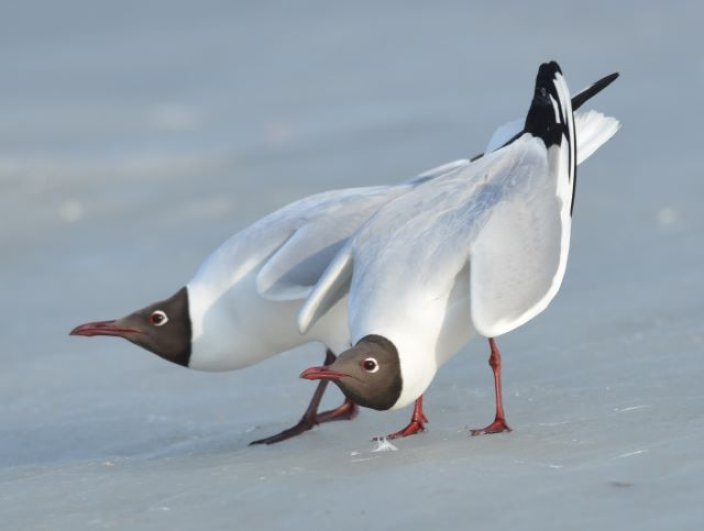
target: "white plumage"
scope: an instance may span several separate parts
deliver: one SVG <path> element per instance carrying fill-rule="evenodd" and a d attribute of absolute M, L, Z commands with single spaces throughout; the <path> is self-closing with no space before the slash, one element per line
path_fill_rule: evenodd
<path fill-rule="evenodd" d="M 353 304 L 349 313 L 346 298 L 352 271 L 348 244 L 351 237 L 384 206 L 428 185 L 437 180 L 465 179 L 475 168 L 487 166 L 496 156 L 489 154 L 473 165 L 464 159 L 437 167 L 398 185 L 345 189 L 318 194 L 293 203 L 265 217 L 233 236 L 205 260 L 194 277 L 171 298 L 153 303 L 121 319 L 87 323 L 74 329 L 71 334 L 86 336 L 103 335 L 120 336 L 172 362 L 197 370 L 219 371 L 243 368 L 310 341 L 318 341 L 327 346 L 326 363 L 350 345 L 351 337 L 347 319 L 357 320 L 357 305 Z M 301 422 L 293 428 L 259 442 L 275 442 L 309 429 L 318 422 L 354 416 L 350 403 L 329 415 L 316 413 L 325 385 L 321 383 Z M 583 126 L 591 132 L 590 150 L 594 150 L 614 133 L 618 122 L 593 112 Z M 458 274 L 445 306 L 449 316 L 454 315 L 468 297 L 469 274 Z M 467 326 L 457 335 L 455 326 L 445 326 L 449 334 L 440 333 L 438 352 L 454 352 L 465 339 Z M 609 75 L 575 97 L 579 106 L 613 80 Z M 318 290 L 310 300 L 314 300 L 324 292 L 325 304 L 309 305 L 300 313 L 303 303 L 317 284 Z M 302 335 L 296 325 L 296 315 L 310 316 Z M 397 230 L 410 236 L 417 218 L 410 220 Z M 515 134 L 510 127 L 505 127 L 491 139 L 495 145 L 504 134 Z M 393 281 L 380 287 L 379 292 L 389 291 Z M 356 241 L 363 241 L 368 231 L 362 230 Z M 400 204 L 413 203 L 415 196 L 411 196 Z M 462 201 L 462 193 L 453 199 Z M 371 242 L 371 255 L 376 252 Z M 378 249 L 380 254 L 389 250 Z"/>
<path fill-rule="evenodd" d="M 330 309 L 329 314 L 302 336 L 296 326 L 296 316 L 302 304 L 335 254 L 352 234 L 381 206 L 425 181 L 467 164 L 467 160 L 459 160 L 426 172 L 411 180 L 397 185 L 344 189 L 314 195 L 293 203 L 261 219 L 223 243 L 202 265 L 187 286 L 189 297 L 192 328 L 192 349 L 189 368 L 208 371 L 218 371 L 242 368 L 256 363 L 276 354 L 311 341 L 319 341 L 338 353 L 350 346 L 346 306 L 342 304 Z"/>
<path fill-rule="evenodd" d="M 252 365 L 278 353 L 312 341 L 319 341 L 338 353 L 347 348 L 350 343 L 346 303 L 342 303 L 326 309 L 327 316 L 301 336 L 296 325 L 296 318 L 303 304 L 336 254 L 353 234 L 382 206 L 419 185 L 443 175 L 454 174 L 470 165 L 468 159 L 459 159 L 424 172 L 415 177 L 397 185 L 341 189 L 317 194 L 292 203 L 264 217 L 224 242 L 201 266 L 187 286 L 190 298 L 193 339 L 190 367 L 198 370 L 215 371 L 237 369 Z M 580 163 L 614 135 L 618 128 L 618 121 L 595 111 L 577 114 L 578 138 L 588 139 L 589 150 L 579 145 Z M 505 129 L 511 138 L 523 127 L 512 121 L 509 129 Z M 496 148 L 496 132 L 487 147 L 487 152 Z M 346 285 L 338 298 L 342 299 L 346 293 Z"/>
<path fill-rule="evenodd" d="M 558 68 L 551 82 L 550 104 L 555 124 L 547 137 L 560 127 L 559 140 L 546 141 L 538 132 L 526 131 L 505 147 L 499 147 L 523 129 L 515 123 L 499 130 L 492 139 L 488 149 L 500 148 L 466 165 L 457 168 L 403 194 L 381 208 L 338 253 L 301 310 L 298 320 L 301 331 L 306 332 L 336 306 L 349 289 L 349 324 L 353 344 L 368 335 L 382 336 L 393 343 L 399 354 L 403 389 L 393 409 L 407 405 L 423 394 L 439 367 L 460 349 L 475 332 L 490 338 L 512 331 L 544 310 L 558 291 L 564 275 L 570 243 L 571 214 L 578 151 L 581 163 L 618 130 L 618 122 L 593 111 L 579 115 L 576 138 L 584 138 L 585 144 L 576 146 L 573 117 L 567 87 Z"/>

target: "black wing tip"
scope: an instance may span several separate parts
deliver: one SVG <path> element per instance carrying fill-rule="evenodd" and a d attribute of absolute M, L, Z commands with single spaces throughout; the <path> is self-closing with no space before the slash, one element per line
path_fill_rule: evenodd
<path fill-rule="evenodd" d="M 541 87 L 543 87 L 548 90 L 553 89 L 557 75 L 563 76 L 562 71 L 558 63 L 553 60 L 540 65 L 536 79 L 536 95 Z"/>
<path fill-rule="evenodd" d="M 540 65 L 536 79 L 534 96 L 525 123 L 524 131 L 541 138 L 547 147 L 560 144 L 562 137 L 562 131 L 564 124 L 558 123 L 552 104 L 552 100 L 559 101 L 559 96 L 556 84 L 558 74 L 562 77 L 562 71 L 556 61 L 550 61 Z"/>
<path fill-rule="evenodd" d="M 536 98 L 540 94 L 545 95 L 545 91 L 541 91 L 541 87 L 550 92 L 550 88 L 554 86 L 554 81 L 557 74 L 563 75 L 559 64 L 555 61 L 549 61 L 551 62 L 542 63 L 539 68 L 536 78 L 535 91 Z"/>
<path fill-rule="evenodd" d="M 590 97 L 601 91 L 607 87 L 620 76 L 620 72 L 615 72 L 600 79 L 594 83 L 587 89 L 583 92 L 590 92 Z"/>
<path fill-rule="evenodd" d="M 540 64 L 538 75 L 539 79 L 541 75 L 547 75 L 554 76 L 555 73 L 562 73 L 561 69 L 559 65 L 556 61 L 553 60 L 548 62 Z"/>
<path fill-rule="evenodd" d="M 615 72 L 600 79 L 584 90 L 572 98 L 572 104 L 573 110 L 577 110 L 579 108 L 587 101 L 607 87 L 620 76 L 620 72 Z"/>

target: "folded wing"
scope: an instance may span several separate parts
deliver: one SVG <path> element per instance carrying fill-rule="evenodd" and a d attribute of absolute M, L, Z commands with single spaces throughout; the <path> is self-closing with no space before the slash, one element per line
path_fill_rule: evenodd
<path fill-rule="evenodd" d="M 257 288 L 260 295 L 270 300 L 278 301 L 303 299 L 308 296 L 330 263 L 352 234 L 382 205 L 403 191 L 402 187 L 380 187 L 376 189 L 366 189 L 317 207 L 314 212 L 308 212 L 306 217 L 297 228 L 263 264 L 256 278 Z"/>
<path fill-rule="evenodd" d="M 278 301 L 304 299 L 310 294 L 325 270 L 350 236 L 382 206 L 399 195 L 424 182 L 462 169 L 470 163 L 465 159 L 461 159 L 430 169 L 399 185 L 342 190 L 332 193 L 330 198 L 312 205 L 303 211 L 295 232 L 281 239 L 279 245 L 262 266 L 256 280 L 258 293 L 270 300 Z"/>
<path fill-rule="evenodd" d="M 571 213 L 576 175 L 575 126 L 568 89 L 558 66 L 555 62 L 541 65 L 536 83 L 535 95 L 524 126 L 525 133 L 505 148 L 504 156 L 514 160 L 513 164 L 504 164 L 492 180 L 499 191 L 499 200 L 492 206 L 485 223 L 470 245 L 470 300 L 472 321 L 478 332 L 488 337 L 498 336 L 523 324 L 545 309 L 560 287 L 565 271 L 570 241 Z"/>

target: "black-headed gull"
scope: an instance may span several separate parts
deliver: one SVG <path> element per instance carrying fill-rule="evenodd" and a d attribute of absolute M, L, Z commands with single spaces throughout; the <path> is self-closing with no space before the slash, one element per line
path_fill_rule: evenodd
<path fill-rule="evenodd" d="M 331 311 L 304 335 L 299 335 L 294 321 L 304 301 L 335 254 L 352 234 L 382 205 L 420 184 L 468 165 L 469 160 L 463 159 L 435 168 L 399 185 L 348 189 L 321 193 L 293 203 L 265 217 L 233 236 L 205 260 L 195 276 L 171 298 L 151 304 L 121 319 L 87 323 L 76 328 L 70 333 L 82 336 L 104 335 L 122 337 L 172 362 L 197 370 L 220 371 L 239 369 L 255 364 L 271 356 L 311 341 L 319 341 L 327 346 L 325 364 L 331 364 L 337 354 L 350 346 L 346 303 L 342 299 Z M 322 422 L 352 418 L 357 410 L 349 399 L 339 408 L 328 412 L 317 413 L 327 382 L 320 382 L 301 420 L 291 428 L 254 443 L 278 442 L 303 432 Z M 590 110 L 583 122 L 585 138 L 593 138 L 597 147 L 614 135 L 617 121 Z M 498 130 L 488 148 L 495 149 L 503 136 L 515 134 L 521 126 L 512 123 Z M 585 101 L 612 80 L 605 78 L 574 97 Z"/>
<path fill-rule="evenodd" d="M 201 371 L 223 371 L 244 368 L 279 353 L 312 341 L 322 342 L 327 348 L 325 362 L 330 363 L 350 345 L 346 304 L 335 305 L 327 316 L 302 336 L 296 328 L 296 317 L 302 304 L 334 255 L 345 242 L 380 206 L 420 184 L 469 163 L 466 158 L 434 168 L 398 185 L 343 189 L 316 194 L 288 205 L 266 216 L 230 238 L 205 260 L 193 278 L 170 298 L 153 303 L 120 319 L 86 323 L 75 328 L 70 335 L 85 336 L 115 336 L 124 338 L 176 364 Z M 334 410 L 317 413 L 326 385 L 319 385 L 300 421 L 291 428 L 252 443 L 272 443 L 282 441 L 305 431 L 322 422 L 354 418 L 358 410 L 350 399 Z"/>
<path fill-rule="evenodd" d="M 536 79 L 535 94 L 523 126 L 516 135 L 502 130 L 493 141 L 497 150 L 412 190 L 383 206 L 346 244 L 331 263 L 300 312 L 299 327 L 304 333 L 339 303 L 341 295 L 349 292 L 349 324 L 354 345 L 329 366 L 311 368 L 301 373 L 303 378 L 334 381 L 348 397 L 360 405 L 380 410 L 397 409 L 417 401 L 410 425 L 390 437 L 406 436 L 423 430 L 427 421 L 422 408 L 422 396 L 440 366 L 452 356 L 476 333 L 489 338 L 496 393 L 495 421 L 478 433 L 494 433 L 507 430 L 501 395 L 500 354 L 494 338 L 519 327 L 543 311 L 559 290 L 567 263 L 578 157 L 573 112 L 568 90 L 559 66 L 553 62 L 541 65 Z"/>

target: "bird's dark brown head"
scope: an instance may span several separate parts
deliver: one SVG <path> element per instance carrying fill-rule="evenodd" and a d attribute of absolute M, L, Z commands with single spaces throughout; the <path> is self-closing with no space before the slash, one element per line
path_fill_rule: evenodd
<path fill-rule="evenodd" d="M 402 379 L 398 352 L 394 344 L 383 336 L 369 335 L 363 338 L 352 348 L 342 353 L 332 365 L 309 368 L 301 374 L 302 378 L 313 380 L 330 380 L 340 387 L 345 396 L 362 406 L 378 410 L 388 410 L 396 404 L 402 392 Z"/>
<path fill-rule="evenodd" d="M 129 315 L 120 319 L 109 321 L 90 322 L 79 326 L 72 330 L 70 335 L 81 336 L 111 336 L 122 337 L 133 343 L 146 349 L 171 362 L 188 367 L 191 353 L 191 324 L 187 289 L 184 287 L 168 299 L 152 304 Z"/>

